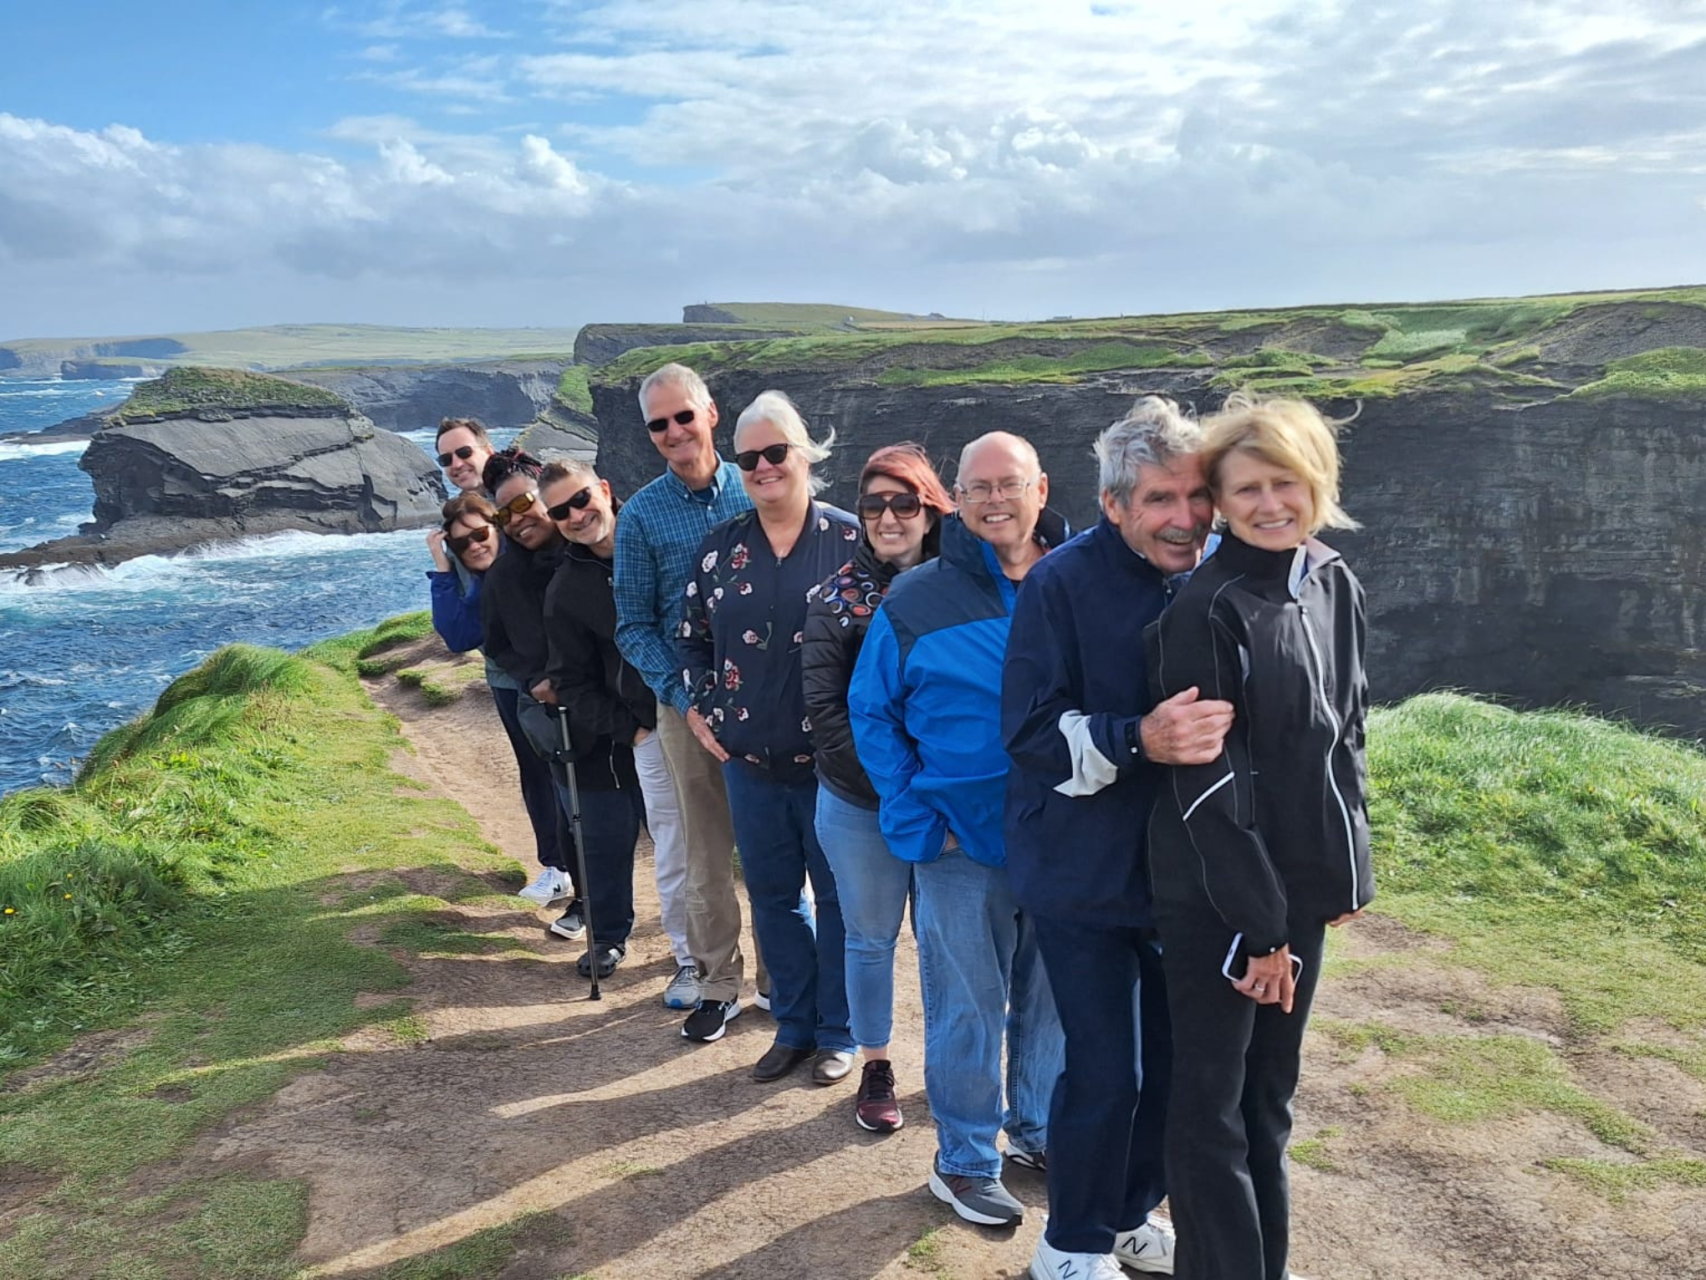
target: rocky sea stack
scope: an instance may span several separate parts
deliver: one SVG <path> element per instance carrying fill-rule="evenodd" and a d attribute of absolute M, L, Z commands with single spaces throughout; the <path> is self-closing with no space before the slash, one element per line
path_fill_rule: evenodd
<path fill-rule="evenodd" d="M 376 426 L 333 392 L 260 374 L 224 369 L 178 368 L 139 386 L 95 434 L 79 465 L 92 476 L 95 492 L 94 519 L 78 534 L 0 557 L 0 567 L 28 568 L 53 563 L 114 563 L 145 554 L 170 552 L 213 541 L 293 530 L 345 534 L 421 526 L 433 521 L 445 494 L 435 466 L 417 446 Z"/>

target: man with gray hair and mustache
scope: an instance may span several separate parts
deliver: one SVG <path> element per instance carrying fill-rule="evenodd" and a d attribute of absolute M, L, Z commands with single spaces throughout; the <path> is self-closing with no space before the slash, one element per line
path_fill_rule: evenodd
<path fill-rule="evenodd" d="M 1206 763 L 1215 757 L 1233 716 L 1230 703 L 1200 699 L 1193 688 L 1157 705 L 1146 684 L 1142 637 L 1202 555 L 1214 510 L 1199 460 L 1200 432 L 1171 401 L 1151 395 L 1096 440 L 1103 520 L 1039 562 L 1017 599 L 1003 671 L 1002 728 L 1010 758 L 1005 824 L 1009 871 L 1016 901 L 1031 917 L 1066 1040 L 1065 1068 L 1056 1085 L 1049 1117 L 1049 1221 L 1029 1268 L 1034 1280 L 1115 1280 L 1122 1271 L 1173 1272 L 1171 1227 L 1149 1215 L 1166 1193 L 1162 1146 L 1172 1056 L 1167 1001 L 1151 909 L 1145 838 L 1154 790 L 1166 780 L 1164 765 Z"/>

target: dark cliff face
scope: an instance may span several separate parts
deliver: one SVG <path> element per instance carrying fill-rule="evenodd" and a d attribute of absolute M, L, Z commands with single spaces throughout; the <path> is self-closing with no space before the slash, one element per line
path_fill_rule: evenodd
<path fill-rule="evenodd" d="M 389 366 L 336 369 L 289 370 L 277 376 L 331 390 L 380 428 L 397 431 L 435 427 L 443 417 L 472 417 L 492 428 L 517 428 L 529 423 L 549 404 L 568 361 L 507 361 L 453 366 Z"/>
<path fill-rule="evenodd" d="M 1692 735 L 1706 735 L 1706 405 L 1624 398 L 1558 399 L 1517 406 L 1477 388 L 1369 400 L 1344 437 L 1344 506 L 1364 527 L 1357 533 L 1328 532 L 1366 585 L 1371 629 L 1368 667 L 1375 699 L 1387 702 L 1432 688 L 1459 688 L 1535 704 L 1579 703 Z M 710 378 L 723 417 L 719 433 L 725 457 L 737 412 L 768 386 L 793 396 L 817 434 L 837 430 L 835 453 L 823 467 L 830 501 L 848 506 L 862 462 L 874 448 L 906 438 L 924 443 L 949 481 L 961 446 L 986 430 L 1010 430 L 1036 443 L 1051 483 L 1051 502 L 1080 527 L 1097 518 L 1097 481 L 1090 443 L 1142 393 L 1166 393 L 1205 412 L 1219 406 L 1223 393 L 1207 391 L 1204 371 L 1122 372 L 1071 385 L 972 384 L 924 389 L 841 383 L 825 372 L 732 373 Z M 659 473 L 662 465 L 643 427 L 632 384 L 594 387 L 601 469 L 624 496 Z M 1342 416 L 1355 406 L 1341 403 L 1322 406 Z"/>

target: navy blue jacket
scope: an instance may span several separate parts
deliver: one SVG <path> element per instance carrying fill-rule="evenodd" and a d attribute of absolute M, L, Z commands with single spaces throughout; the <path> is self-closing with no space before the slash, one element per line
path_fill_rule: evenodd
<path fill-rule="evenodd" d="M 435 630 L 452 653 L 463 653 L 480 647 L 483 641 L 480 605 L 481 575 L 468 574 L 469 582 L 466 593 L 455 571 L 429 570 L 427 574 L 431 593 L 431 618 Z"/>
<path fill-rule="evenodd" d="M 1145 834 L 1162 770 L 1142 756 L 1138 723 L 1154 704 L 1143 661 L 1145 628 L 1159 618 L 1169 598 L 1168 576 L 1128 548 L 1117 528 L 1105 519 L 1042 560 L 1029 574 L 1015 608 L 1003 675 L 1002 730 L 1013 763 L 1006 796 L 1008 867 L 1020 906 L 1043 917 L 1109 926 L 1152 926 Z"/>
<path fill-rule="evenodd" d="M 940 856 L 951 831 L 971 859 L 988 866 L 1004 866 L 1003 808 L 1009 763 L 1000 726 L 1002 665 L 1017 587 L 1003 573 L 992 548 L 970 532 L 957 515 L 943 519 L 940 557 L 899 575 L 875 615 L 859 656 L 847 697 L 858 757 L 880 798 L 880 828 L 892 853 L 909 862 L 929 862 Z M 1047 546 L 1065 541 L 1066 524 L 1057 514 L 1044 510 L 1038 526 L 1038 540 Z"/>

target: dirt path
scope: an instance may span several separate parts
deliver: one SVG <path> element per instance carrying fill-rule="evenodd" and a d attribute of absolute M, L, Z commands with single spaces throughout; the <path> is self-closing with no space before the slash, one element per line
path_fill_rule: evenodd
<path fill-rule="evenodd" d="M 639 1280 L 643 1277 L 895 1278 L 934 1274 L 968 1280 L 1023 1276 L 1047 1201 L 1041 1177 L 1014 1170 L 1009 1186 L 1032 1210 L 1018 1232 L 992 1233 L 960 1223 L 923 1187 L 935 1145 L 921 1085 L 921 1019 L 911 945 L 901 953 L 894 1049 L 909 1126 L 888 1138 L 863 1133 L 851 1120 L 852 1085 L 755 1084 L 747 1071 L 772 1037 L 769 1017 L 749 1008 L 717 1045 L 690 1046 L 658 996 L 672 968 L 658 918 L 648 845 L 637 880 L 638 923 L 628 962 L 593 1005 L 571 967 L 576 947 L 544 938 L 545 913 L 495 905 L 456 907 L 460 929 L 516 939 L 503 953 L 412 959 L 414 1000 L 431 1038 L 419 1045 L 357 1044 L 202 1143 L 200 1154 L 215 1164 L 263 1161 L 274 1174 L 304 1179 L 311 1188 L 310 1226 L 301 1255 L 317 1277 L 362 1276 L 536 1211 L 501 1267 L 431 1274 L 523 1280 Z M 1617 1208 L 1538 1163 L 1554 1154 L 1614 1158 L 1579 1121 L 1541 1111 L 1453 1126 L 1423 1121 L 1386 1087 L 1397 1068 L 1376 1050 L 1349 1051 L 1317 1033 L 1309 1043 L 1296 1137 L 1313 1141 L 1311 1167 L 1294 1164 L 1295 1269 L 1315 1280 L 1437 1280 L 1441 1277 L 1691 1276 L 1706 1273 L 1706 1196 L 1698 1189 L 1651 1190 Z M 1417 1031 L 1495 1029 L 1557 1039 L 1558 1011 L 1533 994 L 1497 992 L 1436 960 L 1394 923 L 1376 921 L 1357 935 L 1356 952 L 1389 954 L 1395 963 L 1329 982 L 1318 1006 L 1323 1019 L 1388 1021 Z M 494 713 L 481 685 L 450 707 L 429 710 L 418 693 L 385 680 L 372 693 L 399 718 L 415 753 L 398 767 L 472 811 L 491 842 L 524 859 L 532 845 Z M 1696 1152 L 1706 1144 L 1706 1087 L 1664 1062 L 1623 1063 L 1622 1105 Z"/>

